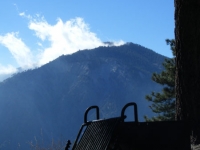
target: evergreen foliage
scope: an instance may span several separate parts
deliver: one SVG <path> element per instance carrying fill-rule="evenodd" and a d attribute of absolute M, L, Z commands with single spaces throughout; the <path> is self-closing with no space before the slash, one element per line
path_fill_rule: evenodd
<path fill-rule="evenodd" d="M 152 78 L 153 81 L 161 85 L 163 85 L 163 87 L 162 91 L 158 93 L 154 92 L 153 91 L 150 95 L 146 95 L 146 97 L 145 98 L 152 103 L 151 106 L 149 106 L 154 113 L 158 114 L 159 115 L 151 118 L 146 117 L 148 116 L 144 116 L 145 120 L 148 121 L 166 121 L 175 120 L 175 40 L 171 40 L 167 39 L 166 42 L 171 48 L 173 54 L 173 58 L 167 59 L 166 58 L 163 64 L 164 70 L 160 73 L 153 73 Z"/>

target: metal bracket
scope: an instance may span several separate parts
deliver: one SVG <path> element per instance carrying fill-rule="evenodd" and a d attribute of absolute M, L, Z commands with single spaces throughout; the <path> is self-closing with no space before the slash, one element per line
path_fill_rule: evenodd
<path fill-rule="evenodd" d="M 97 106 L 91 106 L 88 108 L 87 109 L 85 112 L 84 117 L 84 123 L 86 124 L 88 122 L 87 119 L 88 112 L 92 109 L 96 109 L 96 117 L 98 121 L 99 119 L 99 107 Z"/>
<path fill-rule="evenodd" d="M 133 102 L 129 102 L 131 103 L 127 103 L 122 109 L 121 114 L 121 118 L 125 118 L 125 115 L 124 115 L 126 108 L 130 106 L 134 106 L 134 112 L 135 122 L 138 123 L 138 115 L 137 108 L 137 104 Z"/>

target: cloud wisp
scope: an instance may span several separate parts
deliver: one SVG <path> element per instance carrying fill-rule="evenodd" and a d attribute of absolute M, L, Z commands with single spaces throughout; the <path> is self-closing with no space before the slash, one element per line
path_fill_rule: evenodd
<path fill-rule="evenodd" d="M 6 47 L 10 52 L 15 59 L 20 68 L 24 69 L 30 69 L 35 67 L 39 67 L 55 59 L 61 55 L 71 54 L 79 50 L 92 49 L 101 46 L 107 46 L 98 38 L 96 34 L 90 31 L 89 25 L 84 22 L 83 18 L 76 18 L 63 22 L 62 19 L 58 18 L 56 24 L 52 25 L 47 22 L 44 18 L 37 14 L 35 17 L 28 15 L 22 12 L 18 15 L 27 19 L 28 19 L 28 28 L 34 32 L 36 37 L 38 38 L 39 42 L 37 43 L 39 47 L 38 53 L 34 56 L 30 49 L 20 38 L 18 32 L 8 33 L 4 35 L 0 35 L 0 44 Z M 12 72 L 16 72 L 12 66 L 7 67 L 0 65 L 0 76 L 6 72 L 7 72 L 6 68 Z M 121 41 L 117 42 L 113 42 L 116 47 L 123 44 L 126 42 Z M 48 47 L 44 43 L 49 43 Z"/>
<path fill-rule="evenodd" d="M 41 45 L 43 41 L 48 41 L 50 44 L 50 46 L 43 49 L 43 51 L 40 55 L 39 60 L 39 65 L 42 65 L 54 59 L 63 54 L 65 55 L 67 54 L 71 54 L 79 50 L 86 49 L 91 49 L 103 45 L 103 43 L 95 34 L 90 31 L 88 26 L 84 21 L 82 18 L 77 18 L 64 22 L 60 19 L 59 18 L 57 22 L 54 26 L 49 24 L 44 20 L 40 21 L 32 20 L 31 21 L 29 25 L 29 29 L 35 31 L 35 35 L 41 40 Z"/>
<path fill-rule="evenodd" d="M 2 36 L 0 36 L 0 43 L 7 48 L 15 59 L 18 65 L 23 68 L 25 69 L 27 68 L 31 68 L 33 63 L 32 59 L 32 55 L 30 50 L 18 36 L 18 33 L 7 33 L 6 35 Z"/>
<path fill-rule="evenodd" d="M 11 65 L 4 66 L 0 64 L 0 81 L 1 81 L 9 77 L 13 74 L 17 72 L 17 69 Z"/>

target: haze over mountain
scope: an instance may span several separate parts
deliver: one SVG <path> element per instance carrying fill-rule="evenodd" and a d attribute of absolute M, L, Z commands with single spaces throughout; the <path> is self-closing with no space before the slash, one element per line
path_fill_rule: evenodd
<path fill-rule="evenodd" d="M 151 80 L 152 72 L 160 72 L 162 69 L 162 62 L 167 58 L 139 45 L 131 43 L 126 44 L 121 46 L 98 47 L 92 50 L 82 50 L 70 55 L 64 55 L 49 63 L 41 67 L 16 74 L 12 77 L 0 83 L 0 143 L 0 149 L 25 149 L 29 148 L 28 142 L 34 141 L 34 136 L 39 140 L 44 139 L 44 143 L 49 143 L 53 137 L 56 141 L 61 137 L 66 140 L 69 139 L 74 141 L 80 127 L 83 122 L 83 116 L 86 108 L 92 105 L 98 105 L 100 108 L 100 118 L 107 118 L 119 116 L 122 108 L 125 104 L 132 101 L 138 103 L 139 120 L 142 121 L 144 115 L 152 116 L 153 115 L 148 106 L 149 104 L 145 99 L 145 95 L 153 91 L 158 91 L 162 88 Z M 127 114 L 128 118 L 133 120 L 133 112 L 131 109 Z M 93 112 L 89 114 L 89 119 L 95 119 Z"/>

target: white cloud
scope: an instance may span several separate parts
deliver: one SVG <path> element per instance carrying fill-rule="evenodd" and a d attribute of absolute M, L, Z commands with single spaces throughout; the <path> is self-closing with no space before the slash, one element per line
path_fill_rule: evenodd
<path fill-rule="evenodd" d="M 26 15 L 25 12 L 22 12 L 18 15 L 25 18 L 29 20 L 28 28 L 34 31 L 36 37 L 40 40 L 35 44 L 39 46 L 37 55 L 33 56 L 30 49 L 19 37 L 18 33 L 8 33 L 4 36 L 0 35 L 0 44 L 4 45 L 10 52 L 15 59 L 19 66 L 23 69 L 28 69 L 34 66 L 38 67 L 47 63 L 55 59 L 61 55 L 71 54 L 79 50 L 88 49 L 92 49 L 96 47 L 102 46 L 106 46 L 97 36 L 95 33 L 91 32 L 88 24 L 86 24 L 82 18 L 77 18 L 69 20 L 64 22 L 60 19 L 57 20 L 56 24 L 52 25 L 48 23 L 45 19 L 38 14 L 34 16 Z M 4 73 L 6 68 L 11 70 L 15 72 L 11 66 L 7 67 L 0 66 L 0 74 Z M 124 44 L 124 41 L 112 42 L 117 46 Z M 47 41 L 50 46 L 44 46 Z"/>
<path fill-rule="evenodd" d="M 31 68 L 33 63 L 32 60 L 32 55 L 30 50 L 23 42 L 19 37 L 18 39 L 18 33 L 7 33 L 6 35 L 2 36 L 0 36 L 0 43 L 6 47 L 10 52 L 15 59 L 19 66 L 23 68 Z"/>
<path fill-rule="evenodd" d="M 17 72 L 17 69 L 11 65 L 4 66 L 0 64 L 0 82 L 9 77 L 13 74 Z"/>
<path fill-rule="evenodd" d="M 51 25 L 43 19 L 38 21 L 36 20 L 31 20 L 29 26 L 30 29 L 35 31 L 35 35 L 43 41 L 46 41 L 44 40 L 51 42 L 50 47 L 46 47 L 43 51 L 43 52 L 40 56 L 39 64 L 41 65 L 46 63 L 54 59 L 63 54 L 70 54 L 83 49 L 90 49 L 103 45 L 103 42 L 94 34 L 96 33 L 91 32 L 88 25 L 86 24 L 82 18 L 77 18 L 64 22 L 60 19 L 59 18 L 57 22 L 55 25 Z"/>
<path fill-rule="evenodd" d="M 21 16 L 25 16 L 25 12 L 22 12 L 18 14 Z"/>
<path fill-rule="evenodd" d="M 11 65 L 4 66 L 0 64 L 0 74 L 4 74 L 7 75 L 12 74 L 18 71 L 17 70 L 17 69 Z"/>
<path fill-rule="evenodd" d="M 124 44 L 126 43 L 122 40 L 118 41 L 115 41 L 113 42 L 115 46 L 119 46 Z"/>

